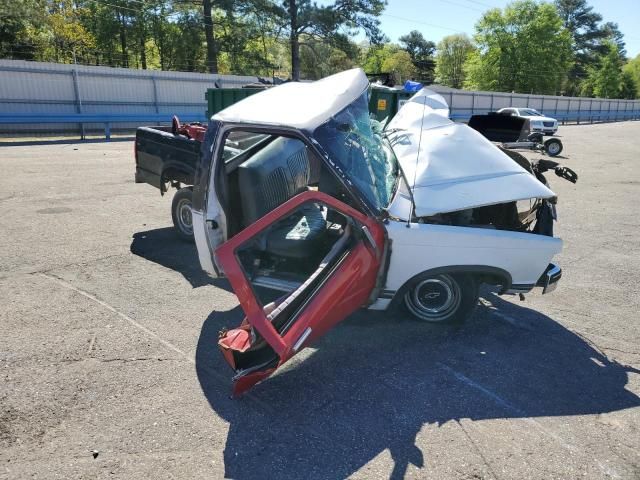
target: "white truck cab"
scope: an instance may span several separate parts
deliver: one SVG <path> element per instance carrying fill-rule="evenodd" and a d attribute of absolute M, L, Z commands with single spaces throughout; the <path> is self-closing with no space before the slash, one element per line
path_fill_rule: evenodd
<path fill-rule="evenodd" d="M 368 117 L 368 79 L 358 68 L 311 83 L 288 83 L 250 96 L 211 117 L 196 174 L 193 195 L 193 228 L 201 267 L 211 275 L 226 275 L 247 317 L 239 327 L 221 333 L 219 346 L 234 371 L 234 391 L 237 395 L 271 374 L 274 370 L 357 308 L 385 309 L 393 304 L 402 305 L 418 319 L 433 322 L 459 322 L 472 313 L 477 301 L 480 283 L 498 284 L 501 293 L 525 293 L 537 286 L 551 292 L 560 277 L 560 269 L 549 262 L 561 251 L 562 241 L 550 235 L 548 226 L 555 196 L 547 186 L 479 133 L 446 117 L 446 108 L 433 104 L 444 100 L 424 90 L 408 101 L 384 130 Z"/>

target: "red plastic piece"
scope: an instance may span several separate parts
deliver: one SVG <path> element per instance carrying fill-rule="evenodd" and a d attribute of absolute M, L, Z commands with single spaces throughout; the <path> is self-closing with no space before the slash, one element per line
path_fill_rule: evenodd
<path fill-rule="evenodd" d="M 174 115 L 172 119 L 172 133 L 185 136 L 190 139 L 193 139 L 197 141 L 202 142 L 204 139 L 207 130 L 207 126 L 202 124 L 198 122 L 190 124 L 181 124 L 177 116 Z"/>

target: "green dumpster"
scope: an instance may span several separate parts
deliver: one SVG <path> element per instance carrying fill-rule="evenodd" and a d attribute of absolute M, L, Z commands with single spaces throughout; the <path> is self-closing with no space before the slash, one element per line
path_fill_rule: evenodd
<path fill-rule="evenodd" d="M 413 94 L 401 89 L 396 89 L 384 87 L 380 87 L 372 86 L 370 91 L 369 110 L 374 116 L 376 120 L 381 121 L 388 117 L 389 121 L 396 114 L 399 109 Z"/>
<path fill-rule="evenodd" d="M 210 118 L 213 115 L 231 105 L 249 96 L 264 90 L 264 88 L 256 87 L 251 87 L 247 88 L 219 88 L 207 89 L 205 96 L 207 104 L 206 118 Z"/>

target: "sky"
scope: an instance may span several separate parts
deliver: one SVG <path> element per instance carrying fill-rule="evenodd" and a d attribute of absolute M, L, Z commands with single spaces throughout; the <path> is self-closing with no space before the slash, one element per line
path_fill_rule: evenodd
<path fill-rule="evenodd" d="M 465 33 L 472 35 L 474 31 L 474 25 L 485 10 L 496 7 L 503 8 L 510 2 L 506 0 L 388 0 L 388 4 L 384 14 L 380 17 L 382 29 L 392 42 L 397 42 L 399 37 L 414 29 L 421 31 L 426 39 L 438 42 L 442 37 L 455 33 Z M 587 2 L 599 13 L 603 16 L 603 21 L 618 22 L 619 28 L 625 37 L 626 48 L 628 57 L 634 57 L 640 53 L 640 0 L 591 0 Z"/>

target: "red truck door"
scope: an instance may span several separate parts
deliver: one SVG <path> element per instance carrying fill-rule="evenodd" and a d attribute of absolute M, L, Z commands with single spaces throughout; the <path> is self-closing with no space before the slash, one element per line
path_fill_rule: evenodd
<path fill-rule="evenodd" d="M 215 254 L 239 300 L 246 317 L 238 328 L 220 333 L 219 346 L 225 358 L 235 371 L 233 393 L 239 395 L 270 375 L 284 363 L 357 309 L 366 304 L 376 287 L 385 249 L 386 233 L 383 225 L 375 219 L 366 216 L 332 197 L 318 191 L 308 191 L 297 195 L 234 236 L 216 249 Z M 319 205 L 341 215 L 348 222 L 343 234 L 311 274 L 295 289 L 285 293 L 276 301 L 265 305 L 259 298 L 240 259 L 243 249 L 255 242 L 279 221 L 307 205 Z"/>

